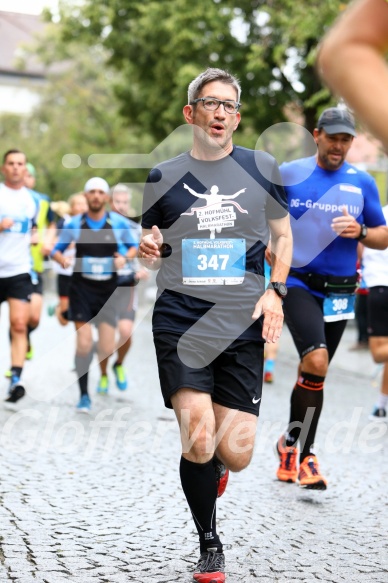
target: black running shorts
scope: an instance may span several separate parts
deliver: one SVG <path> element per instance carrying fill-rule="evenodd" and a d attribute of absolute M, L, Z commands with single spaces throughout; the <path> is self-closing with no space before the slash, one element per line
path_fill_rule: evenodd
<path fill-rule="evenodd" d="M 368 335 L 376 337 L 388 337 L 388 286 L 374 286 L 369 288 L 368 300 Z"/>
<path fill-rule="evenodd" d="M 261 402 L 263 371 L 263 363 L 264 343 L 259 341 L 243 340 L 238 339 L 232 342 L 228 348 L 219 354 L 220 340 L 212 338 L 198 338 L 190 337 L 185 343 L 178 355 L 177 348 L 181 335 L 162 331 L 154 331 L 154 340 L 158 365 L 160 382 L 166 408 L 172 408 L 170 397 L 181 388 L 189 388 L 209 393 L 212 397 L 213 402 L 229 408 L 251 413 L 258 416 Z M 208 364 L 209 354 L 215 354 L 214 359 Z"/>
<path fill-rule="evenodd" d="M 0 303 L 1 303 L 10 299 L 18 299 L 24 301 L 30 301 L 31 295 L 33 292 L 33 287 L 31 278 L 30 274 L 26 273 L 10 277 L 0 278 Z"/>
<path fill-rule="evenodd" d="M 323 298 L 319 298 L 308 291 L 300 287 L 289 287 L 287 296 L 283 299 L 283 306 L 286 323 L 289 329 L 298 352 L 301 359 L 314 350 L 325 347 L 328 351 L 329 361 L 333 358 L 346 326 L 347 320 L 342 320 L 334 322 L 325 322 L 323 318 Z"/>
<path fill-rule="evenodd" d="M 109 301 L 112 294 L 115 288 L 111 289 L 105 287 L 100 290 L 97 285 L 92 286 L 88 283 L 84 283 L 77 280 L 72 280 L 69 290 L 69 320 L 81 322 L 89 322 L 97 325 L 103 322 L 107 323 L 116 328 L 117 319 L 116 316 L 116 310 L 114 301 Z"/>
<path fill-rule="evenodd" d="M 42 274 L 35 273 L 33 276 L 32 280 L 33 286 L 33 294 L 43 295 L 43 279 Z"/>
<path fill-rule="evenodd" d="M 59 297 L 67 298 L 69 295 L 69 290 L 71 282 L 71 275 L 59 274 L 57 276 L 57 292 Z"/>

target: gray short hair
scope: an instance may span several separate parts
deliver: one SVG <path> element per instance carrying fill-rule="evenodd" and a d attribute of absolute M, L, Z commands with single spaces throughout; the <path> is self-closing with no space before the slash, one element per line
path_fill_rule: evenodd
<path fill-rule="evenodd" d="M 131 191 L 126 184 L 120 183 L 116 184 L 111 190 L 111 196 L 113 197 L 114 194 L 119 193 L 123 193 L 128 194 L 128 195 L 130 199 L 132 195 Z"/>
<path fill-rule="evenodd" d="M 188 86 L 188 102 L 189 104 L 198 97 L 203 87 L 210 82 L 219 81 L 223 83 L 231 85 L 235 88 L 237 95 L 237 101 L 240 102 L 241 88 L 239 81 L 235 76 L 224 70 L 216 68 L 208 68 L 194 79 Z"/>

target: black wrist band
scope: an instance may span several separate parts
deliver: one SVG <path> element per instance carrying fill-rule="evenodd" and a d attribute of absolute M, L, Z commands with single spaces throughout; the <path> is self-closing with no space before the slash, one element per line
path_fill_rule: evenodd
<path fill-rule="evenodd" d="M 164 258 L 168 257 L 171 255 L 172 251 L 172 249 L 170 245 L 166 243 L 163 243 L 160 249 L 161 257 Z"/>

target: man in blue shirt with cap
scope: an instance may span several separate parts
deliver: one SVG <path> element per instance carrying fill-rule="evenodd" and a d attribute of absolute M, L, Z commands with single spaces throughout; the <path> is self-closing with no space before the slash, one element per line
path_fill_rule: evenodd
<path fill-rule="evenodd" d="M 388 244 L 388 235 L 376 185 L 371 176 L 346 162 L 346 157 L 356 134 L 353 116 L 345 108 L 327 108 L 320 117 L 313 134 L 317 147 L 317 155 L 283 164 L 280 168 L 292 218 L 292 228 L 294 243 L 292 266 L 287 281 L 288 293 L 284 300 L 285 318 L 300 357 L 297 381 L 292 391 L 290 415 L 288 427 L 276 444 L 280 463 L 276 474 L 279 480 L 292 483 L 298 479 L 300 486 L 309 489 L 326 490 L 327 482 L 320 471 L 314 448 L 315 436 L 323 402 L 323 387 L 329 364 L 341 339 L 348 319 L 354 317 L 354 293 L 357 283 L 356 265 L 358 240 L 369 248 L 384 249 Z M 297 446 L 299 440 L 300 452 Z"/>
<path fill-rule="evenodd" d="M 88 372 L 93 356 L 92 323 L 97 324 L 99 333 L 98 352 L 100 362 L 107 366 L 107 359 L 115 351 L 115 331 L 117 316 L 114 301 L 109 301 L 117 286 L 117 270 L 122 269 L 126 263 L 133 255 L 131 248 L 137 249 L 137 242 L 131 233 L 127 219 L 116 213 L 105 211 L 109 198 L 109 184 L 99 176 L 88 180 L 83 190 L 89 207 L 87 213 L 73 217 L 65 226 L 51 256 L 64 267 L 68 266 L 70 259 L 62 253 L 74 240 L 76 251 L 76 259 L 69 292 L 69 319 L 74 320 L 77 333 L 77 342 L 75 364 L 81 395 L 76 409 L 81 412 L 90 412 L 91 402 L 88 392 Z"/>

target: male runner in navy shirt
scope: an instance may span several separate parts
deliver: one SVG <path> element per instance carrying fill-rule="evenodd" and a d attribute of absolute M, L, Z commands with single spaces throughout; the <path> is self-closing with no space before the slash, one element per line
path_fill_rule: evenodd
<path fill-rule="evenodd" d="M 109 301 L 117 286 L 117 270 L 123 268 L 130 255 L 130 248 L 138 246 L 131 233 L 127 219 L 116 213 L 106 211 L 106 205 L 109 199 L 109 186 L 105 180 L 96 176 L 87 181 L 84 191 L 88 206 L 88 212 L 74 217 L 66 224 L 52 253 L 52 258 L 66 268 L 69 264 L 71 259 L 62 253 L 74 240 L 76 251 L 76 259 L 69 291 L 69 319 L 74 321 L 77 332 L 77 342 L 75 363 L 81 395 L 77 408 L 81 412 L 90 412 L 91 402 L 88 392 L 88 371 L 93 355 L 92 323 L 97 324 L 99 333 L 98 354 L 100 362 L 107 366 L 107 359 L 115 351 L 116 308 L 114 302 Z"/>
<path fill-rule="evenodd" d="M 146 185 L 143 208 L 143 236 L 138 254 L 146 266 L 160 269 L 157 276 L 158 294 L 153 317 L 153 330 L 162 391 L 166 406 L 174 409 L 181 429 L 182 451 L 180 466 L 181 484 L 198 531 L 201 556 L 194 573 L 194 580 L 202 583 L 225 582 L 223 546 L 216 529 L 216 500 L 225 487 L 226 467 L 233 471 L 245 469 L 251 459 L 261 398 L 264 338 L 271 343 L 279 339 L 283 320 L 281 297 L 284 293 L 292 243 L 286 199 L 275 160 L 267 154 L 233 146 L 232 137 L 239 124 L 240 86 L 235 77 L 220 69 L 208 69 L 189 84 L 188 103 L 183 110 L 185 121 L 193 127 L 192 150 L 159 165 L 151 171 Z M 271 289 L 264 288 L 264 252 L 271 235 L 274 254 Z"/>

